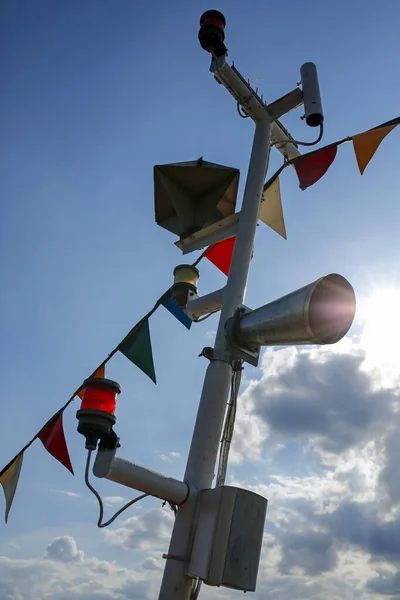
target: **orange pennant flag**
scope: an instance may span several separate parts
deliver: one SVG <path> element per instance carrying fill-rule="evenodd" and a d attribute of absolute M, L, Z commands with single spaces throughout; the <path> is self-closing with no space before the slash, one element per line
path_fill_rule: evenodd
<path fill-rule="evenodd" d="M 97 369 L 93 376 L 93 378 L 99 378 L 101 379 L 105 377 L 105 365 L 103 364 Z M 84 394 L 84 388 L 82 388 L 78 393 L 77 395 L 82 399 Z"/>
<path fill-rule="evenodd" d="M 397 125 L 397 123 L 395 124 L 370 130 L 361 134 L 353 136 L 353 145 L 359 169 L 362 175 L 365 169 L 377 150 L 380 144 L 383 140 Z"/>
<path fill-rule="evenodd" d="M 277 177 L 270 186 L 265 189 L 262 195 L 262 197 L 259 215 L 259 219 L 271 228 L 285 239 L 287 239 L 281 199 L 279 178 Z"/>

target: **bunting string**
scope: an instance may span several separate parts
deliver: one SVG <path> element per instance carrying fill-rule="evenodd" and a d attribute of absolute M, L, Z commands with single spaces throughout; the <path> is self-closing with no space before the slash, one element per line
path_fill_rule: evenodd
<path fill-rule="evenodd" d="M 295 166 L 311 157 L 320 153 L 329 148 L 334 148 L 351 141 L 360 136 L 370 134 L 380 129 L 388 128 L 388 131 L 384 135 L 380 141 L 393 129 L 400 123 L 400 117 L 398 117 L 381 124 L 360 134 L 356 134 L 352 136 L 348 136 L 335 142 L 329 144 L 323 147 L 294 158 L 290 160 L 286 160 L 279 168 L 269 179 L 265 184 L 263 190 L 264 191 L 271 185 L 286 167 L 291 166 Z M 379 142 L 375 149 L 379 146 Z"/>
<path fill-rule="evenodd" d="M 0 472 L 0 483 L 3 487 L 6 500 L 6 523 L 14 496 L 20 473 L 24 454 L 27 449 L 34 443 L 36 439 L 40 439 L 48 452 L 69 470 L 74 475 L 69 455 L 62 424 L 62 414 L 77 396 L 82 398 L 85 384 L 81 384 L 59 410 L 51 416 L 43 426 L 32 438 L 5 466 Z M 142 333 L 148 331 L 148 321 L 158 308 L 162 305 L 189 329 L 192 321 L 174 302 L 171 297 L 171 288 L 169 288 L 156 302 L 150 311 L 137 322 L 126 335 L 91 374 L 88 378 L 103 378 L 105 374 L 105 366 L 119 350 L 123 353 L 149 376 L 155 384 L 156 380 L 152 358 L 152 354 L 150 338 L 148 333 L 148 346 L 143 345 Z M 132 344 L 135 339 L 142 341 L 141 352 L 137 353 Z M 197 265 L 205 254 L 205 252 L 196 260 Z M 143 351 L 145 359 L 143 362 Z"/>
<path fill-rule="evenodd" d="M 286 239 L 286 232 L 281 203 L 279 177 L 283 170 L 292 165 L 296 171 L 301 189 L 306 189 L 323 177 L 335 159 L 339 145 L 352 141 L 359 170 L 362 175 L 383 140 L 400 122 L 400 116 L 362 133 L 347 137 L 290 160 L 286 160 L 264 185 L 259 218 Z M 156 383 L 150 335 L 149 320 L 156 310 L 162 305 L 189 330 L 193 321 L 178 306 L 171 297 L 171 287 L 156 302 L 151 310 L 135 324 L 122 340 L 108 355 L 92 373 L 89 378 L 104 378 L 106 365 L 119 350 Z M 85 384 L 81 384 L 64 404 L 0 472 L 0 482 L 4 491 L 6 502 L 6 523 L 18 482 L 25 451 L 39 438 L 48 452 L 73 474 L 73 470 L 63 430 L 62 414 L 77 396 L 81 398 Z M 206 248 L 193 264 L 194 267 L 205 257 L 221 270 L 225 275 L 229 274 L 236 237 L 231 237 Z"/>
<path fill-rule="evenodd" d="M 47 428 L 57 419 L 82 391 L 84 387 L 82 383 L 74 392 L 67 401 L 45 424 L 34 436 L 0 472 L 0 479 L 7 470 L 11 467 L 15 460 L 27 450 L 40 435 Z M 170 288 L 159 298 L 153 307 L 139 322 L 135 324 L 119 344 L 110 352 L 106 358 L 91 374 L 88 378 L 99 376 L 98 374 L 117 352 L 122 344 L 148 319 L 152 316 L 157 309 L 162 303 L 170 292 Z"/>
<path fill-rule="evenodd" d="M 264 185 L 263 190 L 259 219 L 265 223 L 286 239 L 286 232 L 282 208 L 282 203 L 280 194 L 279 177 L 283 170 L 292 165 L 296 171 L 299 181 L 299 186 L 303 191 L 315 183 L 324 176 L 335 159 L 339 145 L 352 141 L 355 154 L 360 173 L 364 173 L 366 167 L 376 152 L 381 142 L 400 122 L 400 116 L 361 133 L 347 137 L 292 159 L 286 160 Z"/>

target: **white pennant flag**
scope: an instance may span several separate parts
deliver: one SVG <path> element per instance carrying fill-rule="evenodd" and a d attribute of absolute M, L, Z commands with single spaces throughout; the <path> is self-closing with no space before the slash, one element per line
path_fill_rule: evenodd
<path fill-rule="evenodd" d="M 280 185 L 279 178 L 276 178 L 274 182 L 263 192 L 259 215 L 259 219 L 262 221 L 285 239 L 287 239 L 280 192 Z"/>

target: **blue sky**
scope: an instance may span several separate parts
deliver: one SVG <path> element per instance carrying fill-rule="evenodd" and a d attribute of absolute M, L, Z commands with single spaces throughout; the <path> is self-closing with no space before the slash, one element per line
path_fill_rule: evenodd
<path fill-rule="evenodd" d="M 0 422 L 0 459 L 4 465 L 63 403 L 171 283 L 173 269 L 181 260 L 173 235 L 155 225 L 153 211 L 153 165 L 199 158 L 241 169 L 240 202 L 253 134 L 252 123 L 238 118 L 234 101 L 208 72 L 209 60 L 197 41 L 199 16 L 211 6 L 202 2 L 131 2 L 127 0 L 94 0 L 62 2 L 39 0 L 32 2 L 4 2 L 1 8 L 0 58 L 2 81 L 0 122 L 1 272 L 1 301 L 3 417 Z M 318 66 L 325 115 L 324 145 L 398 116 L 398 25 L 400 5 L 393 0 L 383 3 L 354 1 L 268 3 L 254 0 L 250 3 L 221 1 L 217 7 L 227 18 L 226 39 L 229 57 L 270 103 L 297 85 L 301 63 L 312 60 Z M 286 169 L 280 180 L 288 238 L 287 242 L 263 225 L 258 230 L 246 301 L 253 308 L 333 271 L 350 279 L 360 299 L 376 288 L 400 286 L 398 228 L 400 218 L 398 153 L 399 133 L 396 129 L 385 141 L 361 178 L 351 144 L 343 145 L 326 177 L 303 193 L 293 170 Z M 216 317 L 187 331 L 162 308 L 150 321 L 158 385 L 154 384 L 122 356 L 114 358 L 106 374 L 123 385 L 117 416 L 123 456 L 177 477 L 182 477 L 206 363 L 197 357 L 203 346 L 211 344 Z M 70 536 L 65 546 L 78 563 L 82 557 L 73 542 L 88 556 L 131 568 L 133 554 L 139 570 L 142 551 L 115 543 L 96 528 L 97 508 L 83 485 L 84 445 L 76 430 L 76 402 L 65 413 L 66 436 L 76 474 L 74 478 L 45 452 L 39 441 L 27 452 L 8 526 L 0 530 L 0 554 L 42 569 L 35 561 L 58 536 Z M 269 422 L 273 397 L 263 413 L 248 397 L 275 372 L 247 367 L 234 462 L 229 477 L 246 485 L 272 485 L 267 474 L 290 478 L 319 477 L 322 490 L 330 468 L 340 476 L 345 449 L 340 446 L 334 468 L 320 458 L 328 446 L 304 437 L 286 439 L 279 426 L 272 434 Z M 200 294 L 224 285 L 225 276 L 205 260 L 201 265 Z M 283 120 L 296 139 L 311 140 L 316 132 L 305 127 L 299 109 Z M 130 497 L 129 491 L 100 481 L 103 495 Z M 372 430 L 370 440 L 357 441 L 354 460 L 368 461 L 364 445 L 375 440 Z M 158 509 L 161 503 L 152 500 L 130 515 Z M 295 572 L 281 584 L 302 589 Z M 274 150 L 270 163 L 271 174 L 281 163 L 281 155 Z M 290 567 L 284 535 L 277 544 Z M 225 598 L 223 590 L 208 597 Z M 281 359 L 268 354 L 273 365 Z M 383 428 L 378 437 L 390 434 Z"/>

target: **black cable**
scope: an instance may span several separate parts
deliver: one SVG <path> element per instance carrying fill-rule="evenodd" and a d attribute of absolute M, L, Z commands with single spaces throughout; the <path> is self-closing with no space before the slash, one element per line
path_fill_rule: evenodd
<path fill-rule="evenodd" d="M 148 494 L 143 494 L 135 498 L 129 502 L 116 512 L 107 522 L 103 523 L 102 522 L 104 514 L 104 508 L 102 499 L 100 495 L 90 483 L 89 480 L 89 473 L 91 458 L 92 450 L 88 450 L 88 452 L 85 470 L 85 482 L 90 491 L 94 494 L 98 502 L 99 506 L 99 518 L 97 524 L 98 528 L 103 528 L 109 525 L 123 512 L 128 508 L 140 500 L 150 495 Z"/>
<path fill-rule="evenodd" d="M 241 109 L 241 106 L 238 100 L 237 103 L 237 111 L 240 117 L 243 118 L 248 118 L 249 116 L 244 110 L 244 108 L 242 113 Z"/>
<path fill-rule="evenodd" d="M 237 406 L 237 402 L 241 380 L 241 375 L 243 368 L 242 366 L 243 360 L 237 360 L 232 365 L 233 369 L 231 383 L 231 392 L 225 419 L 222 437 L 220 445 L 219 461 L 216 482 L 216 487 L 224 485 L 226 476 L 230 445 L 232 441 L 236 416 Z"/>
<path fill-rule="evenodd" d="M 289 140 L 290 143 L 292 143 L 303 146 L 309 146 L 307 147 L 313 146 L 319 143 L 321 140 L 323 136 L 323 130 L 324 130 L 323 126 L 323 122 L 321 122 L 320 127 L 320 132 L 318 138 L 313 142 L 303 142 L 296 140 Z"/>
<path fill-rule="evenodd" d="M 200 323 L 207 319 L 218 312 L 221 309 L 217 309 L 200 318 L 196 319 L 193 320 L 194 323 Z"/>

